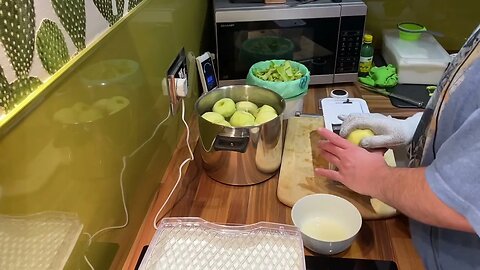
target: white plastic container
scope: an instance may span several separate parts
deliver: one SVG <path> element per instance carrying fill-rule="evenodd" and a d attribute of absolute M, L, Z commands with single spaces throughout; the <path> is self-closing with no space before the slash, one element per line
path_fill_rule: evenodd
<path fill-rule="evenodd" d="M 406 84 L 428 84 L 437 85 L 446 67 L 451 59 L 449 55 L 431 34 L 423 33 L 420 39 L 415 41 L 411 41 L 400 39 L 398 30 L 393 29 L 383 31 L 383 38 L 382 55 L 386 62 L 393 65 L 397 68 L 399 83 Z"/>
<path fill-rule="evenodd" d="M 284 119 L 287 119 L 294 116 L 297 111 L 302 112 L 303 112 L 304 97 L 306 96 L 307 92 L 305 92 L 305 93 L 292 98 L 286 99 L 285 100 L 285 109 L 283 115 L 284 113 Z"/>

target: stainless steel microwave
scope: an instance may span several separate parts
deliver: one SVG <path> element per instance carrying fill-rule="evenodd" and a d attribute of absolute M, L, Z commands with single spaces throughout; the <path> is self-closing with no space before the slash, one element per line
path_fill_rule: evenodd
<path fill-rule="evenodd" d="M 244 83 L 250 66 L 258 61 L 274 59 L 288 59 L 303 63 L 311 72 L 311 84 L 323 84 L 356 81 L 367 7 L 361 0 L 326 0 L 308 1 L 304 4 L 293 0 L 288 0 L 286 4 L 269 5 L 258 3 L 241 3 L 235 0 L 214 0 L 214 7 L 216 47 L 217 75 L 220 85 L 239 84 Z"/>

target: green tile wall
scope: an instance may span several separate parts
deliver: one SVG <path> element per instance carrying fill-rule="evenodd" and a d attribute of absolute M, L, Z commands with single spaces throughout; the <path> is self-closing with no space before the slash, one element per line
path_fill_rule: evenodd
<path fill-rule="evenodd" d="M 198 56 L 206 23 L 208 1 L 170 0 L 145 0 L 142 5 L 117 24 L 100 40 L 47 87 L 42 95 L 0 131 L 0 222 L 11 221 L 13 217 L 33 220 L 31 215 L 54 212 L 58 215 L 74 215 L 84 227 L 72 255 L 68 257 L 67 268 L 76 269 L 88 269 L 83 258 L 85 253 L 96 269 L 106 269 L 112 260 L 117 263 L 110 269 L 118 269 L 125 259 L 156 189 L 161 186 L 161 179 L 179 138 L 184 129 L 179 113 L 167 120 L 152 137 L 157 125 L 168 115 L 169 100 L 162 90 L 162 81 L 169 66 L 183 46 L 188 51 Z M 54 114 L 63 108 L 70 107 L 80 102 L 89 105 L 102 98 L 109 98 L 115 96 L 128 97 L 129 105 L 115 114 L 98 119 L 90 123 L 66 125 L 54 120 Z M 106 231 L 94 238 L 91 246 L 87 245 L 88 236 L 105 227 L 121 225 L 125 222 L 119 180 L 123 181 L 130 223 L 124 228 Z M 190 63 L 190 97 L 186 99 L 187 115 L 191 115 L 194 102 L 198 96 L 197 78 L 194 63 Z M 115 63 L 116 73 L 106 68 L 105 63 Z M 126 157 L 124 166 L 121 157 Z"/>
<path fill-rule="evenodd" d="M 480 22 L 480 17 L 479 13 L 480 7 L 480 1 L 476 0 L 465 0 L 461 1 L 447 0 L 365 0 L 368 7 L 368 12 L 366 30 L 373 33 L 375 45 L 380 49 L 381 43 L 381 32 L 383 29 L 396 28 L 397 23 L 407 21 L 417 22 L 423 24 L 430 30 L 441 32 L 446 36 L 437 39 L 445 49 L 453 51 L 458 50 L 463 44 L 469 35 Z"/>

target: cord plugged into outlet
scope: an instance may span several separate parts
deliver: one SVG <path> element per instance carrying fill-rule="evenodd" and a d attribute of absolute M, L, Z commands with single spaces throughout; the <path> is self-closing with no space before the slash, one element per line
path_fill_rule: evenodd
<path fill-rule="evenodd" d="M 158 228 L 157 223 L 170 209 L 164 211 L 166 206 L 177 187 L 181 181 L 183 175 L 183 171 L 182 170 L 185 165 L 191 161 L 195 160 L 194 159 L 193 151 L 191 146 L 189 142 L 190 138 L 190 129 L 185 119 L 185 105 L 183 97 L 181 100 L 182 110 L 182 122 L 184 123 L 186 130 L 186 137 L 185 141 L 188 149 L 189 151 L 189 157 L 183 161 L 179 167 L 178 174 L 178 176 L 174 185 L 169 194 L 162 205 L 157 212 L 154 218 L 153 223 L 153 227 L 157 230 Z"/>
<path fill-rule="evenodd" d="M 184 98 L 188 96 L 188 82 L 186 78 L 176 78 L 175 81 L 175 88 L 177 97 Z"/>
<path fill-rule="evenodd" d="M 170 100 L 172 115 L 175 115 L 177 111 L 180 104 L 180 100 L 188 95 L 188 59 L 183 48 L 181 50 L 172 63 L 167 72 L 166 80 L 168 88 L 168 93 L 170 97 Z"/>

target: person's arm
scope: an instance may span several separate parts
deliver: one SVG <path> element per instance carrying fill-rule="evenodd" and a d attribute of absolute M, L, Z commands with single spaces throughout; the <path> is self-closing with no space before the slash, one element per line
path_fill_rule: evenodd
<path fill-rule="evenodd" d="M 428 184 L 425 174 L 425 168 L 389 168 L 388 177 L 380 181 L 381 192 L 377 193 L 375 197 L 394 207 L 406 215 L 421 222 L 435 226 L 456 230 L 470 232 L 475 232 L 466 218 L 444 203 L 433 193 Z"/>
<path fill-rule="evenodd" d="M 473 228 L 465 218 L 440 200 L 431 190 L 426 180 L 425 173 L 425 168 L 391 168 L 385 162 L 383 155 L 372 153 L 351 143 L 327 129 L 319 129 L 320 135 L 327 141 L 320 141 L 319 146 L 323 157 L 338 168 L 338 171 L 321 168 L 315 168 L 316 174 L 342 183 L 353 191 L 379 199 L 392 206 L 409 216 L 420 221 L 432 225 L 452 229 L 473 232 Z"/>

